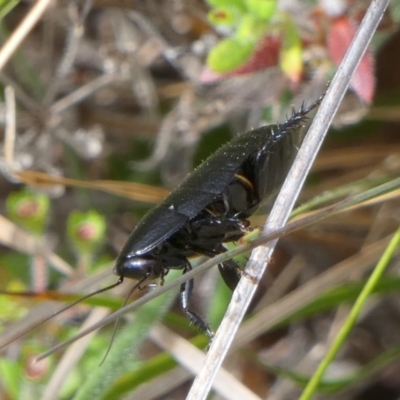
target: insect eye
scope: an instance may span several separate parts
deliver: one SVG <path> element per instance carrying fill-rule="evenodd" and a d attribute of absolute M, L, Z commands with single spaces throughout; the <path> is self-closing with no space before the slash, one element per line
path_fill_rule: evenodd
<path fill-rule="evenodd" d="M 154 259 L 152 259 L 137 257 L 119 260 L 118 259 L 113 271 L 116 275 L 132 279 L 140 280 L 147 275 L 150 279 L 158 270 L 159 263 Z"/>

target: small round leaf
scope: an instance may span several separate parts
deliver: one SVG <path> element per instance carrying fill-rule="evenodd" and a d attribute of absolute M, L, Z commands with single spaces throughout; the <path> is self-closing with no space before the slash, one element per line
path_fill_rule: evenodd
<path fill-rule="evenodd" d="M 207 59 L 207 64 L 213 71 L 222 73 L 231 71 L 246 62 L 254 49 L 254 43 L 242 41 L 234 38 L 230 38 L 222 41 L 213 48 L 210 52 Z"/>

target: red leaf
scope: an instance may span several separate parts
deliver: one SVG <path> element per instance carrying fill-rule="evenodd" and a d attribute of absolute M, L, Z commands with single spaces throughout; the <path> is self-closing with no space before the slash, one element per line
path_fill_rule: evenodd
<path fill-rule="evenodd" d="M 336 66 L 339 66 L 356 32 L 356 25 L 346 17 L 341 17 L 334 20 L 328 36 L 328 41 L 327 45 L 329 54 Z M 374 62 L 372 54 L 369 50 L 367 50 L 350 82 L 350 86 L 359 97 L 364 101 L 368 103 L 372 102 L 375 89 Z"/>

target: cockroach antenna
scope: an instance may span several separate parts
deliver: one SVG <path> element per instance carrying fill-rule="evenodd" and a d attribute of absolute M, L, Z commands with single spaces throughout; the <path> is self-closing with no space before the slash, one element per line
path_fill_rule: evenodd
<path fill-rule="evenodd" d="M 35 329 L 39 327 L 53 318 L 59 315 L 83 301 L 96 295 L 110 290 L 118 286 L 123 282 L 124 278 L 120 277 L 117 282 L 104 288 L 95 291 L 84 296 L 68 305 L 57 311 L 50 316 L 45 318 L 24 332 L 20 333 L 15 337 L 5 343 L 0 345 L 0 351 L 6 347 L 20 338 L 24 336 Z"/>
<path fill-rule="evenodd" d="M 107 357 L 112 347 L 115 338 L 119 323 L 121 317 L 118 317 L 115 322 L 114 325 L 113 331 L 108 347 L 105 354 L 102 359 L 99 365 L 100 366 L 103 364 Z M 127 303 L 133 292 L 137 289 L 141 289 L 140 285 L 146 280 L 147 280 L 147 276 L 144 276 L 138 283 L 132 287 L 125 299 L 123 304 L 121 308 L 125 307 Z M 122 279 L 124 278 L 119 278 Z"/>

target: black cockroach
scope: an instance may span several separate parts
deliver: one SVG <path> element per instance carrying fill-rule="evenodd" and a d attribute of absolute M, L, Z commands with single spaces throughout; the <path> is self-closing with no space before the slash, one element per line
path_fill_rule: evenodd
<path fill-rule="evenodd" d="M 175 190 L 160 204 L 151 210 L 140 222 L 132 232 L 116 261 L 114 273 L 122 278 L 131 278 L 139 281 L 139 285 L 147 280 L 160 279 L 162 285 L 165 275 L 172 269 L 182 269 L 184 274 L 192 269 L 188 258 L 197 255 L 212 257 L 226 251 L 224 243 L 239 240 L 249 229 L 249 222 L 247 218 L 253 214 L 264 199 L 272 195 L 281 185 L 287 174 L 296 153 L 295 134 L 302 125 L 308 113 L 321 103 L 322 97 L 308 107 L 302 106 L 299 111 L 293 110 L 291 117 L 281 124 L 265 126 L 248 132 L 235 138 L 223 146 L 205 161 Z M 180 303 L 183 310 L 190 320 L 212 339 L 213 333 L 208 324 L 198 315 L 188 308 L 193 285 L 193 279 L 181 285 L 180 294 Z M 241 276 L 240 269 L 233 260 L 219 264 L 220 273 L 229 287 L 234 290 Z"/>
<path fill-rule="evenodd" d="M 189 258 L 198 255 L 212 257 L 227 251 L 223 244 L 240 239 L 249 229 L 248 217 L 256 211 L 262 201 L 275 193 L 285 178 L 297 151 L 295 134 L 302 125 L 308 113 L 319 105 L 323 97 L 322 96 L 308 107 L 302 106 L 299 111 L 293 110 L 291 117 L 281 124 L 269 125 L 248 132 L 235 138 L 223 146 L 205 161 L 175 190 L 160 204 L 149 211 L 132 232 L 116 261 L 114 273 L 121 278 L 112 285 L 91 293 L 76 301 L 35 325 L 32 329 L 89 297 L 108 290 L 122 283 L 125 277 L 139 281 L 132 290 L 139 288 L 147 280 L 161 279 L 161 285 L 170 269 L 182 269 L 184 274 L 192 269 Z M 213 333 L 207 322 L 189 308 L 189 302 L 193 286 L 193 279 L 181 284 L 180 295 L 180 303 L 183 310 L 190 320 L 212 339 Z M 243 273 L 232 259 L 218 265 L 221 275 L 229 287 L 233 290 Z M 0 350 L 27 332 L 23 332 L 15 338 L 0 346 Z"/>

